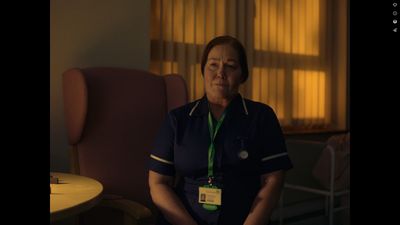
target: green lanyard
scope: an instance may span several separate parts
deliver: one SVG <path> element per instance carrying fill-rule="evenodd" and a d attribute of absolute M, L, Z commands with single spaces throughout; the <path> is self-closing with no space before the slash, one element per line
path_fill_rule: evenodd
<path fill-rule="evenodd" d="M 214 140 L 221 125 L 225 117 L 225 111 L 219 120 L 217 120 L 217 125 L 216 123 L 215 132 L 214 129 L 213 122 L 211 113 L 209 110 L 208 119 L 208 124 L 210 135 L 211 142 L 209 147 L 208 150 L 208 172 L 209 184 L 212 185 L 213 173 L 213 168 L 215 152 L 215 147 Z"/>

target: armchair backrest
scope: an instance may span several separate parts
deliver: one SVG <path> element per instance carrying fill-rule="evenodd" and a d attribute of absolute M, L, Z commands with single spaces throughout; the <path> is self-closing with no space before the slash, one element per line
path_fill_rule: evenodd
<path fill-rule="evenodd" d="M 91 68 L 81 69 L 75 68 L 66 71 L 63 75 L 63 91 L 65 119 L 69 144 L 72 146 L 72 172 L 97 179 L 104 185 L 104 194 L 118 195 L 124 198 L 136 201 L 148 207 L 153 208 L 148 188 L 147 175 L 147 164 L 150 148 L 161 123 L 168 110 L 187 103 L 187 89 L 182 76 L 174 75 L 159 76 L 142 70 L 115 68 Z"/>

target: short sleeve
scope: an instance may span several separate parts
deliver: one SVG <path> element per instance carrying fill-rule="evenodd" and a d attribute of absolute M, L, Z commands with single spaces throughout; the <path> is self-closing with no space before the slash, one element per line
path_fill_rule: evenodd
<path fill-rule="evenodd" d="M 287 170 L 293 167 L 292 163 L 287 152 L 284 136 L 277 117 L 272 109 L 268 107 L 264 112 L 261 131 L 262 129 L 261 137 L 262 143 L 262 147 L 260 156 L 261 166 L 260 170 L 260 174 L 263 174 L 275 171 L 282 170 Z"/>
<path fill-rule="evenodd" d="M 150 152 L 149 166 L 149 170 L 165 175 L 170 176 L 174 176 L 175 172 L 174 161 L 174 150 L 175 124 L 172 116 L 169 112 L 166 117 L 161 126 L 159 130 Z"/>

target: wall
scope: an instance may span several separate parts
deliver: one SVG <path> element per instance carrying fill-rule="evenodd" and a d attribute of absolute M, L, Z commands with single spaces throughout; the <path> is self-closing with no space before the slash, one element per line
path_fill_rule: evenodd
<path fill-rule="evenodd" d="M 68 68 L 76 67 L 107 66 L 133 68 L 148 70 L 150 59 L 149 24 L 150 16 L 150 1 L 134 0 L 50 0 L 50 7 L 50 170 L 64 172 L 69 171 L 69 154 L 63 115 L 61 74 Z"/>

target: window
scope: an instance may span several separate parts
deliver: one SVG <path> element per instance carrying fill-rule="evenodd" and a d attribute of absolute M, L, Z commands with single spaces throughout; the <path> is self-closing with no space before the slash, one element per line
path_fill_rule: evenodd
<path fill-rule="evenodd" d="M 326 130 L 346 129 L 347 107 L 346 103 L 348 94 L 347 87 L 347 0 L 203 0 L 151 0 L 151 71 L 161 75 L 171 73 L 181 74 L 187 82 L 191 101 L 202 97 L 204 93 L 200 67 L 201 54 L 207 42 L 216 36 L 227 34 L 238 38 L 245 46 L 247 53 L 250 73 L 249 78 L 240 90 L 244 97 L 268 104 L 274 109 L 285 131 Z"/>

